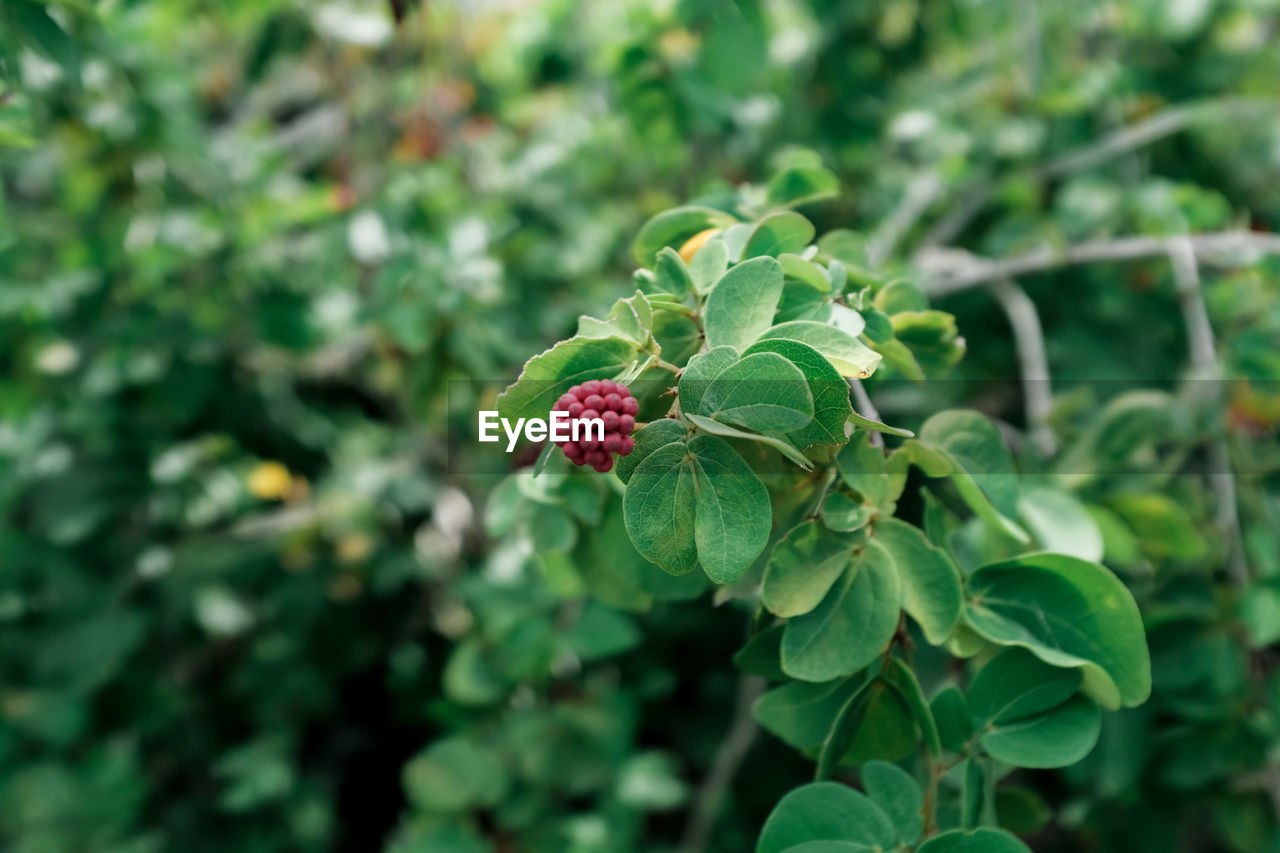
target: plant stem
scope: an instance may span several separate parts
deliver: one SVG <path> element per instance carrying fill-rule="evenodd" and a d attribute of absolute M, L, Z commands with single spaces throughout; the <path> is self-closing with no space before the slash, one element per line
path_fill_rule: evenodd
<path fill-rule="evenodd" d="M 764 691 L 766 684 L 761 676 L 745 674 L 740 677 L 732 723 L 697 791 L 685 829 L 679 853 L 703 853 L 709 841 L 724 798 L 733 779 L 755 740 L 758 730 L 752 714 L 752 708 L 756 700 Z"/>

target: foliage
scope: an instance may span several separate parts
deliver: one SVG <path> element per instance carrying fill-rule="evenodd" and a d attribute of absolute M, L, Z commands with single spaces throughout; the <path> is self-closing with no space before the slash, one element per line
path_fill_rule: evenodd
<path fill-rule="evenodd" d="M 0 687 L 0 848 L 18 850 L 855 850 L 1272 850 L 1277 849 L 1280 603 L 1276 261 L 1257 251 L 1280 225 L 1274 4 L 1252 0 L 1086 4 L 753 2 L 455 4 L 9 0 L 0 6 Z M 626 375 L 645 396 L 637 447 L 609 476 L 571 470 L 557 454 L 534 476 L 535 449 L 508 457 L 472 441 L 477 408 L 546 414 L 574 365 L 594 376 Z M 1008 280 L 986 278 L 985 259 L 1022 259 Z M 1182 239 L 1205 232 L 1236 241 L 1208 252 Z"/>

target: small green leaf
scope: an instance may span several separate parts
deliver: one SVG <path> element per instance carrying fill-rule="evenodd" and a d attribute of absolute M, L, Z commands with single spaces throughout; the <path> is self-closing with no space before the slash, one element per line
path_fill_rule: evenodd
<path fill-rule="evenodd" d="M 843 491 L 837 490 L 828 494 L 821 505 L 820 515 L 826 526 L 835 531 L 850 532 L 864 528 L 876 514 L 876 507 L 867 504 Z"/>
<path fill-rule="evenodd" d="M 862 537 L 837 533 L 814 521 L 807 521 L 792 529 L 774 547 L 764 573 L 762 588 L 762 600 L 765 607 L 776 615 L 786 618 L 807 613 L 817 607 L 834 583 L 849 567 L 854 555 L 854 546 L 862 542 Z"/>
<path fill-rule="evenodd" d="M 734 582 L 742 575 L 767 544 L 771 523 L 771 509 L 769 495 L 762 482 L 735 450 L 720 438 L 706 434 L 695 436 L 687 445 L 693 460 L 693 488 L 696 494 L 693 532 L 699 560 L 709 578 L 716 583 L 725 584 Z M 634 485 L 628 486 L 628 497 Z"/>
<path fill-rule="evenodd" d="M 931 545 L 920 529 L 894 518 L 881 520 L 876 526 L 873 543 L 885 549 L 902 583 L 903 608 L 921 627 L 928 642 L 939 646 L 952 631 L 959 619 L 963 602 L 961 578 L 958 570 L 945 552 Z"/>
<path fill-rule="evenodd" d="M 931 708 L 924 696 L 923 691 L 914 671 L 903 661 L 895 657 L 891 657 L 883 670 L 882 677 L 886 684 L 893 688 L 911 712 L 925 742 L 926 747 L 935 758 L 941 755 L 941 741 L 939 731 Z"/>
<path fill-rule="evenodd" d="M 1012 647 L 1003 650 L 989 661 L 977 674 L 970 686 L 967 697 L 968 705 L 978 727 L 1004 723 L 1032 716 L 1059 706 L 1076 693 L 1083 680 L 1079 670 L 1050 666 L 1023 648 Z"/>
<path fill-rule="evenodd" d="M 1008 764 L 1030 768 L 1053 768 L 1069 766 L 1082 760 L 1093 748 L 1099 737 L 1101 719 L 1098 705 L 1086 696 L 1077 695 L 1065 703 L 1049 711 L 1030 717 L 995 726 L 981 738 L 982 747 L 993 757 Z"/>
<path fill-rule="evenodd" d="M 1018 767 L 1049 768 L 1068 766 L 1084 758 L 1096 743 L 1100 728 L 1100 714 L 1094 702 L 1076 693 L 1083 680 L 1079 670 L 1052 667 L 1024 649 L 1015 647 L 1002 651 L 980 671 L 970 687 L 968 701 L 981 735 L 982 746 L 993 757 Z"/>
<path fill-rule="evenodd" d="M 728 367 L 738 361 L 738 352 L 733 346 L 719 346 L 692 357 L 682 372 L 677 387 L 678 398 L 683 412 L 696 414 L 705 413 L 703 397 L 714 379 Z"/>
<path fill-rule="evenodd" d="M 792 747 L 806 754 L 817 753 L 829 733 L 833 721 L 850 698 L 865 686 L 868 678 L 863 674 L 818 684 L 801 681 L 791 681 L 769 691 L 758 700 L 753 710 L 754 716 L 763 728 L 778 737 Z"/>
<path fill-rule="evenodd" d="M 498 397 L 498 409 L 501 416 L 513 420 L 520 418 L 546 418 L 556 400 L 575 384 L 594 378 L 611 378 L 633 362 L 638 354 L 634 342 L 618 337 L 600 338 L 574 338 L 558 343 L 550 349 L 530 359 L 525 365 L 520 377 Z"/>
<path fill-rule="evenodd" d="M 863 724 L 871 707 L 873 691 L 866 688 L 876 686 L 879 681 L 875 679 L 864 679 L 864 685 L 848 697 L 833 718 L 819 750 L 815 776 L 816 781 L 830 778 L 833 772 L 846 753 Z"/>
<path fill-rule="evenodd" d="M 703 431 L 726 438 L 735 438 L 753 441 L 769 447 L 777 451 L 806 471 L 813 469 L 813 462 L 806 457 L 799 450 L 784 439 L 738 429 L 704 416 L 689 414 L 685 414 L 685 419 Z"/>
<path fill-rule="evenodd" d="M 808 219 L 796 212 L 788 211 L 768 215 L 757 224 L 748 239 L 743 250 L 743 257 L 769 256 L 776 257 L 784 253 L 795 253 L 804 249 L 814 237 L 815 229 Z"/>
<path fill-rule="evenodd" d="M 815 782 L 793 790 L 780 800 L 765 822 L 756 846 L 756 853 L 781 853 L 806 842 L 821 841 L 850 841 L 888 849 L 896 843 L 896 834 L 888 816 L 869 798 L 847 786 L 832 782 Z"/>
<path fill-rule="evenodd" d="M 885 457 L 881 449 L 871 445 L 866 432 L 854 434 L 836 457 L 837 467 L 844 482 L 868 502 L 876 506 L 884 506 L 897 499 L 906 478 L 904 474 L 892 474 L 888 472 Z"/>
<path fill-rule="evenodd" d="M 759 333 L 760 340 L 775 339 L 794 340 L 812 347 L 829 360 L 842 376 L 864 378 L 873 374 L 882 357 L 859 340 L 833 325 L 804 320 L 797 320 L 779 324 Z"/>
<path fill-rule="evenodd" d="M 1100 565 L 1064 555 L 1032 554 L 977 569 L 968 579 L 968 599 L 963 616 L 968 626 L 994 644 L 1023 646 L 1050 665 L 1061 667 L 1080 667 L 1084 673 L 1084 691 L 1108 709 L 1141 704 L 1151 691 L 1150 661 L 1141 617 L 1130 591 L 1109 571 Z"/>
<path fill-rule="evenodd" d="M 698 414 L 758 432 L 785 433 L 807 426 L 813 419 L 813 398 L 804 374 L 786 358 L 778 354 L 761 352 L 747 356 L 725 368 L 710 383 L 701 398 Z"/>
<path fill-rule="evenodd" d="M 632 453 L 626 456 L 617 457 L 616 472 L 620 480 L 625 484 L 629 482 L 636 468 L 654 451 L 673 442 L 683 441 L 688 430 L 680 421 L 670 418 L 664 418 L 652 422 L 634 433 L 635 444 Z"/>
<path fill-rule="evenodd" d="M 635 468 L 627 485 L 623 506 L 625 526 L 635 548 L 643 556 L 669 573 L 679 575 L 693 570 L 697 563 L 697 550 L 694 538 L 695 489 L 693 468 L 688 458 L 688 446 L 682 441 L 676 441 L 655 449 Z"/>
<path fill-rule="evenodd" d="M 1041 486 L 1036 486 L 1022 491 L 1019 502 L 1019 514 L 1044 550 L 1061 553 L 1096 562 L 1103 559 L 1103 537 L 1098 525 L 1082 504 L 1074 497 L 1066 492 Z"/>
<path fill-rule="evenodd" d="M 678 296 L 683 296 L 692 288 L 693 283 L 690 271 L 676 250 L 670 247 L 663 247 L 656 256 L 654 269 L 656 285 L 663 291 Z"/>
<path fill-rule="evenodd" d="M 502 797 L 507 785 L 507 772 L 497 755 L 468 737 L 459 735 L 436 741 L 424 751 L 405 764 L 403 772 L 405 794 L 414 805 L 428 812 L 445 812 L 460 811 L 470 807 L 494 805 Z"/>
<path fill-rule="evenodd" d="M 723 228 L 735 222 L 733 217 L 721 211 L 710 208 L 694 206 L 684 206 L 661 212 L 650 219 L 643 225 L 631 248 L 632 257 L 642 266 L 649 266 L 654 263 L 657 254 L 664 247 L 681 243 L 696 234 L 710 228 Z"/>
<path fill-rule="evenodd" d="M 862 769 L 863 786 L 870 798 L 888 815 L 894 826 L 900 842 L 909 845 L 917 843 L 922 835 L 924 822 L 923 813 L 924 808 L 923 793 L 919 785 L 911 775 L 896 765 L 881 761 L 867 762 Z"/>
<path fill-rule="evenodd" d="M 766 193 L 766 200 L 771 206 L 796 206 L 835 197 L 839 192 L 839 180 L 836 175 L 818 162 L 789 165 L 773 176 L 768 185 Z"/>
<path fill-rule="evenodd" d="M 930 704 L 930 709 L 937 726 L 941 744 L 945 749 L 958 753 L 963 753 L 974 734 L 972 718 L 966 698 L 959 688 L 951 685 L 938 692 Z"/>
<path fill-rule="evenodd" d="M 695 292 L 701 295 L 708 293 L 725 272 L 728 264 L 728 249 L 722 239 L 712 239 L 701 247 L 689 263 L 689 272 Z"/>
<path fill-rule="evenodd" d="M 824 681 L 853 673 L 870 663 L 883 651 L 896 630 L 901 606 L 900 583 L 892 562 L 880 547 L 868 547 L 849 567 L 814 610 L 788 621 L 782 644 L 782 668 L 791 677 L 809 681 Z"/>
<path fill-rule="evenodd" d="M 723 275 L 711 290 L 706 300 L 704 326 L 708 345 L 713 348 L 727 344 L 741 352 L 764 333 L 772 322 L 783 287 L 783 277 L 781 265 L 773 258 L 753 258 L 736 265 Z"/>
<path fill-rule="evenodd" d="M 863 416 L 855 411 L 850 414 L 850 419 L 855 424 L 869 430 L 906 438 L 911 438 L 916 434 L 906 429 L 891 426 L 879 421 Z"/>
<path fill-rule="evenodd" d="M 1019 494 L 1017 472 L 1010 452 L 998 428 L 981 413 L 965 410 L 947 410 L 930 417 L 921 428 L 920 442 L 945 455 L 956 465 L 949 475 L 963 499 L 980 518 L 1022 542 L 1029 541 L 1029 537 L 1013 520 L 1017 515 Z"/>
<path fill-rule="evenodd" d="M 851 412 L 847 383 L 827 360 L 813 348 L 799 342 L 781 339 L 757 341 L 745 350 L 744 356 L 765 352 L 776 353 L 784 357 L 801 370 L 808 383 L 813 402 L 813 416 L 812 423 L 787 435 L 790 442 L 801 449 L 821 444 L 842 444 L 845 440 L 844 425 Z"/>
<path fill-rule="evenodd" d="M 832 289 L 831 283 L 823 272 L 820 267 L 796 254 L 785 253 L 778 256 L 783 269 L 784 277 L 788 280 L 800 282 L 820 293 L 829 293 Z"/>

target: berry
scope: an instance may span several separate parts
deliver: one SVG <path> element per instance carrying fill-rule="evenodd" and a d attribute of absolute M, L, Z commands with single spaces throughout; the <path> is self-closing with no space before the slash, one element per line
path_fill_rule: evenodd
<path fill-rule="evenodd" d="M 570 414 L 570 434 L 579 421 L 599 419 L 604 424 L 604 436 L 598 438 L 594 432 L 589 436 L 579 425 L 579 438 L 556 442 L 567 458 L 578 466 L 588 465 L 602 473 L 613 469 L 615 455 L 627 456 L 634 450 L 635 440 L 630 434 L 635 429 L 635 419 L 639 406 L 629 389 L 622 384 L 607 380 L 590 380 L 574 386 L 556 400 L 552 410 Z"/>

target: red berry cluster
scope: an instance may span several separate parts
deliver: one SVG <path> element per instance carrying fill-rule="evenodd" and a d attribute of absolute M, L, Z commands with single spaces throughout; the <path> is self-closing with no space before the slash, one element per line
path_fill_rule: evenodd
<path fill-rule="evenodd" d="M 569 440 L 556 443 L 576 466 L 590 465 L 598 472 L 608 472 L 613 466 L 613 454 L 628 456 L 634 448 L 634 439 L 630 434 L 635 426 L 635 416 L 638 410 L 638 402 L 624 385 L 608 380 L 591 380 L 571 388 L 558 399 L 552 410 L 567 412 L 574 421 L 599 418 L 603 420 L 605 432 L 602 440 L 584 437 L 577 441 Z"/>

